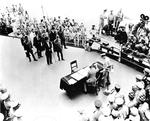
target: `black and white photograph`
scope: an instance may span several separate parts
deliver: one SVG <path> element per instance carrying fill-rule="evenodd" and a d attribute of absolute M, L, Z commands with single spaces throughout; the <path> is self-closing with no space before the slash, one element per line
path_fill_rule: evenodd
<path fill-rule="evenodd" d="M 150 121 L 150 4 L 150 0 L 144 0 L 140 1 L 134 0 L 0 0 L 0 121 Z"/>

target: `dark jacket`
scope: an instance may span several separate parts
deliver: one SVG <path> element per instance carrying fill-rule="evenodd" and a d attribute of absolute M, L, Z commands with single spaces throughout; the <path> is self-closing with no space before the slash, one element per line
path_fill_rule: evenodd
<path fill-rule="evenodd" d="M 52 44 L 53 43 L 49 42 L 49 46 L 47 42 L 44 42 L 44 44 L 45 54 L 52 53 Z"/>
<path fill-rule="evenodd" d="M 120 31 L 120 29 L 117 33 L 116 37 L 115 35 L 115 40 L 118 40 L 120 44 L 126 44 L 128 39 L 127 33 L 124 31 Z"/>
<path fill-rule="evenodd" d="M 64 42 L 65 40 L 64 32 L 62 31 L 58 31 L 58 34 L 61 40 L 61 42 Z"/>
<path fill-rule="evenodd" d="M 52 30 L 49 35 L 51 43 L 52 41 L 53 43 L 56 38 L 56 31 L 52 32 Z"/>
<path fill-rule="evenodd" d="M 35 46 L 35 48 L 40 48 L 41 46 L 41 42 L 40 38 L 37 39 L 36 35 L 33 39 L 33 46 Z"/>
<path fill-rule="evenodd" d="M 21 41 L 22 46 L 23 44 L 24 50 L 31 51 L 32 51 L 33 46 L 32 45 L 31 41 L 29 41 L 27 36 L 24 37 L 23 38 L 22 36 Z"/>
<path fill-rule="evenodd" d="M 58 52 L 62 51 L 62 49 L 61 40 L 58 38 L 54 40 L 54 45 L 53 43 L 54 48 L 54 52 Z"/>

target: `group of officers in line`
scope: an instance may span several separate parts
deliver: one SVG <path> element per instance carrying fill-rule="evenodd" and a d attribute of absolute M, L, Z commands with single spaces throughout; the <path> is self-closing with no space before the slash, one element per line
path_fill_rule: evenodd
<path fill-rule="evenodd" d="M 103 94 L 107 95 L 107 101 L 103 103 L 102 103 L 100 99 L 99 99 L 94 102 L 95 108 L 95 109 L 92 114 L 92 115 L 83 110 L 80 110 L 79 112 L 81 116 L 81 121 L 149 121 L 150 119 L 150 70 L 146 68 L 144 70 L 144 76 L 141 75 L 137 75 L 136 77 L 136 81 L 132 86 L 131 90 L 129 91 L 128 95 L 125 95 L 121 93 L 121 89 L 120 85 L 116 84 L 113 89 L 111 89 L 105 93 Z"/>
<path fill-rule="evenodd" d="M 63 60 L 64 60 L 63 53 L 62 48 L 63 50 L 63 45 L 65 49 L 66 48 L 65 41 L 65 37 L 64 35 L 62 26 L 61 25 L 58 32 L 56 32 L 55 27 L 56 26 L 52 26 L 51 31 L 49 32 L 43 31 L 42 36 L 41 33 L 39 31 L 35 31 L 35 36 L 33 38 L 33 45 L 32 44 L 32 43 L 28 35 L 28 33 L 23 33 L 22 35 L 21 42 L 23 46 L 25 51 L 26 51 L 26 55 L 29 59 L 29 61 L 31 61 L 31 57 L 30 56 L 32 55 L 34 61 L 37 61 L 36 57 L 35 57 L 32 49 L 34 45 L 35 49 L 36 47 L 36 51 L 38 58 L 39 58 L 43 57 L 42 52 L 44 49 L 45 51 L 45 53 L 48 66 L 50 64 L 52 64 L 52 53 L 55 52 L 56 52 L 58 57 L 58 61 Z"/>

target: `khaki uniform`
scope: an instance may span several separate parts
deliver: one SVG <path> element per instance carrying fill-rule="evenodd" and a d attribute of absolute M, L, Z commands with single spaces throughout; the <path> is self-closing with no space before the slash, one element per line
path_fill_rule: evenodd
<path fill-rule="evenodd" d="M 98 120 L 100 116 L 101 114 L 102 116 L 102 111 L 100 109 L 96 109 L 93 113 L 92 117 L 92 121 L 100 121 Z"/>

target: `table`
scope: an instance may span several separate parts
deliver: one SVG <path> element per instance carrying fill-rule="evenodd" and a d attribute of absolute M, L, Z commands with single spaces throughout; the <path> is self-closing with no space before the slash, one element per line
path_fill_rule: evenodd
<path fill-rule="evenodd" d="M 93 42 L 92 47 L 91 45 L 92 50 L 94 50 L 104 53 L 108 54 L 106 55 L 116 60 L 119 60 L 120 58 L 120 56 L 121 46 L 120 46 L 117 44 L 116 43 L 114 44 L 111 43 L 111 45 L 109 42 L 105 41 L 100 41 L 102 42 Z"/>
<path fill-rule="evenodd" d="M 89 78 L 87 78 L 89 67 L 90 66 L 87 66 L 79 70 L 78 71 L 63 77 L 60 79 L 60 89 L 64 90 L 68 93 L 70 94 L 71 93 L 79 91 L 84 91 L 84 85 L 85 81 Z M 100 62 L 94 62 L 98 64 L 99 71 L 100 70 L 104 69 L 103 68 L 103 64 Z"/>
<path fill-rule="evenodd" d="M 144 68 L 150 68 L 150 63 L 148 58 L 144 58 L 138 57 L 133 54 L 133 52 L 131 53 L 126 53 L 122 51 L 121 54 L 121 63 L 125 63 L 125 64 L 138 68 L 136 69 L 142 72 L 143 72 Z"/>

